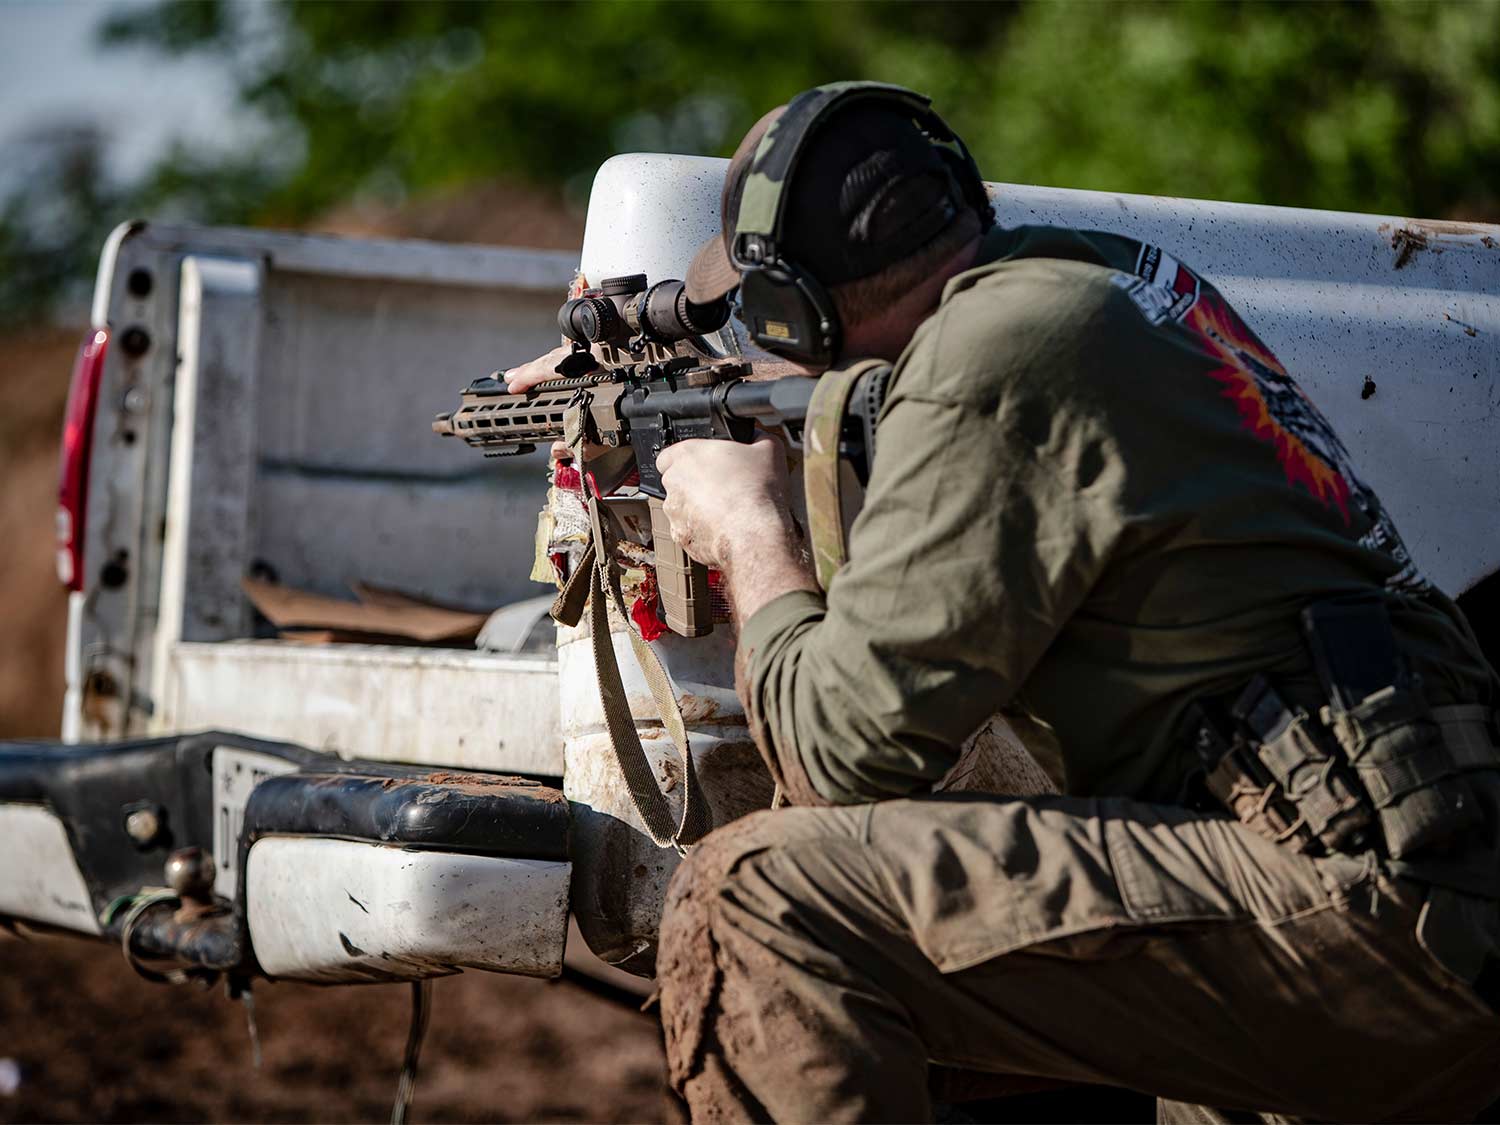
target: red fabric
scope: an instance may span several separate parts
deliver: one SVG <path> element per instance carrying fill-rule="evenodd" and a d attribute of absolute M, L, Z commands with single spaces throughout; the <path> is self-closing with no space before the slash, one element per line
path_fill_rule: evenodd
<path fill-rule="evenodd" d="M 658 639 L 665 631 L 665 624 L 660 615 L 660 600 L 654 570 L 646 568 L 644 580 L 640 588 L 640 595 L 633 604 L 630 611 L 631 617 L 643 639 L 649 642 Z"/>
<path fill-rule="evenodd" d="M 559 463 L 556 468 L 554 475 L 554 484 L 557 488 L 573 491 L 581 491 L 582 485 L 582 480 L 578 469 L 569 464 Z"/>

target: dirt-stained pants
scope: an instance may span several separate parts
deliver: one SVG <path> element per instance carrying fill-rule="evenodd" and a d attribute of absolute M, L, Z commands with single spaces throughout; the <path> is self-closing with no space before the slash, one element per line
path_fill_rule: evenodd
<path fill-rule="evenodd" d="M 927 1062 L 996 1073 L 1129 1087 L 1181 1102 L 1329 1120 L 1467 1120 L 1500 1091 L 1500 1020 L 1468 985 L 1427 952 L 1416 931 L 1432 946 L 1455 911 L 1432 908 L 1423 885 L 1389 878 L 1370 859 L 1307 860 L 1222 818 L 1119 799 L 949 797 L 830 809 L 789 809 L 755 815 L 716 831 L 694 849 L 669 888 L 658 966 L 671 1081 L 698 1121 L 765 1119 L 784 1121 L 930 1121 Z"/>

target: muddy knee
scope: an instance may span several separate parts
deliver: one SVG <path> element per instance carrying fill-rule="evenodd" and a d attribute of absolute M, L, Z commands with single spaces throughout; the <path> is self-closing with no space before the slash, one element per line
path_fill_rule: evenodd
<path fill-rule="evenodd" d="M 785 809 L 753 813 L 718 829 L 694 846 L 675 872 L 668 889 L 660 933 L 657 972 L 671 1081 L 678 1087 L 696 1070 L 706 1035 L 711 1035 L 723 969 L 711 923 L 715 905 L 733 880 L 735 869 L 747 858 L 782 847 L 821 838 L 851 839 L 863 831 L 861 810 L 827 809 Z"/>

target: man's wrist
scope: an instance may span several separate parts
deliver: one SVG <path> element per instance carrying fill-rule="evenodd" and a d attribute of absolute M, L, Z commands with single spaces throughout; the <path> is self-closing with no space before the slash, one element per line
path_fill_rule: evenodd
<path fill-rule="evenodd" d="M 797 590 L 817 591 L 818 587 L 803 543 L 790 514 L 780 505 L 746 512 L 725 541 L 721 568 L 728 586 L 737 624 L 742 625 L 761 607 L 784 594 Z"/>

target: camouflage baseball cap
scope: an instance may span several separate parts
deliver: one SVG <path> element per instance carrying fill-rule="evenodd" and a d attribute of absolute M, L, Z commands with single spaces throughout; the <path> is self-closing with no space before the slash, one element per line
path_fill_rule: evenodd
<path fill-rule="evenodd" d="M 687 297 L 698 304 L 722 297 L 741 282 L 732 248 L 737 231 L 769 235 L 780 225 L 780 248 L 827 286 L 868 276 L 916 251 L 942 231 L 962 212 L 964 195 L 950 167 L 903 101 L 924 107 L 927 99 L 897 87 L 849 83 L 815 88 L 768 112 L 747 133 L 730 161 L 721 197 L 721 232 L 700 246 L 686 275 Z M 856 98 L 820 118 L 828 103 L 856 89 L 899 94 L 902 100 Z M 780 181 L 789 177 L 785 186 L 760 184 L 753 196 L 753 214 L 741 213 L 750 180 Z M 816 144 L 797 143 L 811 120 Z"/>

